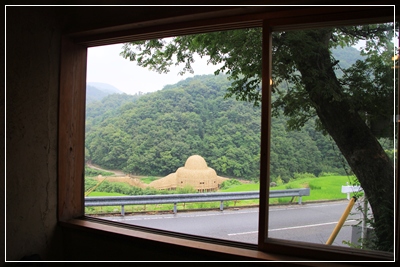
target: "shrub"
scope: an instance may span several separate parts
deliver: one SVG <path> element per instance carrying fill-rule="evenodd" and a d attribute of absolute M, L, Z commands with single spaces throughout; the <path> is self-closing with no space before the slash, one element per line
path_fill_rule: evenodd
<path fill-rule="evenodd" d="M 85 178 L 84 183 L 85 192 L 97 185 L 98 182 L 95 180 L 91 178 Z"/>
<path fill-rule="evenodd" d="M 284 182 L 283 181 L 280 175 L 275 179 L 275 183 L 277 184 L 277 186 L 283 185 Z"/>
<path fill-rule="evenodd" d="M 221 183 L 220 189 L 226 189 L 230 188 L 234 186 L 241 185 L 242 183 L 236 179 L 231 179 L 227 180 Z"/>
<path fill-rule="evenodd" d="M 197 193 L 197 190 L 192 187 L 193 186 L 188 185 L 182 188 L 177 188 L 176 191 L 177 194 L 184 194 L 193 193 Z"/>
<path fill-rule="evenodd" d="M 293 178 L 294 179 L 312 178 L 316 178 L 316 176 L 314 174 L 310 173 L 294 173 Z"/>

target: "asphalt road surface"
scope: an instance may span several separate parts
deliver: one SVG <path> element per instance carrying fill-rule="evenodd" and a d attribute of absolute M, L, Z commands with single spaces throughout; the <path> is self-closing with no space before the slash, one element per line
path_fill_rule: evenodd
<path fill-rule="evenodd" d="M 258 231 L 258 208 L 239 208 L 233 209 L 191 212 L 178 212 L 176 214 L 134 215 L 124 216 L 100 217 L 106 219 L 136 225 L 182 233 L 247 243 L 256 244 Z M 348 205 L 349 201 L 345 200 L 341 201 L 307 204 L 308 203 L 277 206 L 270 207 L 269 230 L 268 237 L 290 240 L 303 241 L 312 243 L 325 244 L 329 238 L 345 210 Z M 356 224 L 362 219 L 362 215 L 357 209 L 358 202 L 356 203 L 343 226 L 336 237 L 332 245 L 339 246 L 347 246 L 341 241 L 351 241 L 352 235 L 352 229 L 351 225 Z"/>

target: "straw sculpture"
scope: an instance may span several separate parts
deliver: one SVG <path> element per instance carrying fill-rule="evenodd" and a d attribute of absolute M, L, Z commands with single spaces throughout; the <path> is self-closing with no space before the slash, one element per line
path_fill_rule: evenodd
<path fill-rule="evenodd" d="M 184 167 L 178 168 L 176 172 L 158 180 L 151 182 L 148 186 L 159 189 L 163 189 L 172 190 L 178 188 L 183 188 L 187 186 L 192 187 L 198 191 L 201 192 L 217 191 L 219 187 L 222 182 L 229 179 L 218 176 L 214 169 L 208 167 L 206 162 L 202 156 L 196 155 L 191 155 L 186 161 Z"/>

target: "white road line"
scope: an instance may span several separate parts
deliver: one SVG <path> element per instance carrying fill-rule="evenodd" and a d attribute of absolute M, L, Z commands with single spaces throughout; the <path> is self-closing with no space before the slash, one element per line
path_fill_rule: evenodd
<path fill-rule="evenodd" d="M 298 229 L 312 227 L 321 226 L 326 225 L 337 224 L 337 222 L 330 222 L 326 223 L 317 224 L 298 226 L 281 228 L 273 229 L 269 229 L 268 232 L 278 231 L 287 230 Z M 229 236 L 243 235 L 250 234 L 254 234 L 259 232 L 257 231 L 252 231 L 250 232 L 233 233 L 227 235 Z M 357 220 L 355 220 L 349 220 L 345 222 L 353 222 Z"/>
<path fill-rule="evenodd" d="M 256 234 L 259 232 L 257 231 L 253 231 L 249 232 L 245 232 L 239 233 L 233 233 L 227 235 L 229 236 L 234 236 L 241 235 L 252 234 Z"/>

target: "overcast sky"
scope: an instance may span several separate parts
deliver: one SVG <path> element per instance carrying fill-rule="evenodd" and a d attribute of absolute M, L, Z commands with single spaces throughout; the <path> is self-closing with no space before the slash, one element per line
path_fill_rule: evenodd
<path fill-rule="evenodd" d="M 88 48 L 87 82 L 94 82 L 107 83 L 128 94 L 135 94 L 141 92 L 145 93 L 160 90 L 166 85 L 170 84 L 174 84 L 189 77 L 193 77 L 194 75 L 213 74 L 218 67 L 213 65 L 207 65 L 207 60 L 204 58 L 197 57 L 192 65 L 194 70 L 194 74 L 187 73 L 182 76 L 177 73 L 183 66 L 172 66 L 168 74 L 160 74 L 143 67 L 137 66 L 136 62 L 132 62 L 119 55 L 122 50 L 123 44 L 112 45 Z M 364 43 L 361 43 L 355 47 L 358 48 Z"/>
<path fill-rule="evenodd" d="M 90 48 L 88 49 L 87 82 L 96 82 L 107 83 L 128 94 L 135 94 L 139 92 L 145 93 L 160 90 L 166 85 L 170 84 L 174 84 L 188 77 L 192 77 L 195 75 L 212 74 L 218 67 L 211 65 L 207 65 L 206 59 L 198 57 L 193 66 L 194 74 L 189 73 L 182 76 L 178 74 L 179 71 L 182 67 L 171 68 L 171 71 L 167 74 L 159 74 L 156 72 L 143 67 L 137 66 L 136 62 L 132 62 L 119 55 L 122 50 L 123 44 L 112 45 Z"/>

